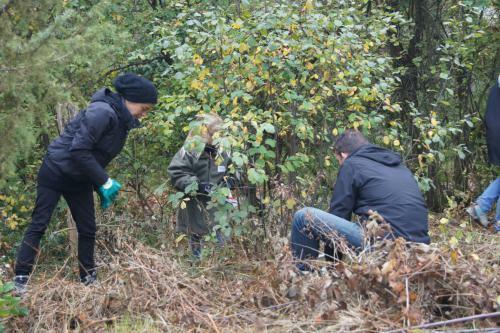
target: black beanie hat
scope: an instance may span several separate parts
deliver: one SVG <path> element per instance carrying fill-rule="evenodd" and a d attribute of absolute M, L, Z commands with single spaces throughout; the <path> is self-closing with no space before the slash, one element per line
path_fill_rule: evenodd
<path fill-rule="evenodd" d="M 151 81 L 135 74 L 131 73 L 127 73 L 118 76 L 113 82 L 114 86 L 119 94 L 123 96 L 127 101 L 138 103 L 147 103 L 156 104 L 157 102 L 158 93 L 155 87 Z"/>

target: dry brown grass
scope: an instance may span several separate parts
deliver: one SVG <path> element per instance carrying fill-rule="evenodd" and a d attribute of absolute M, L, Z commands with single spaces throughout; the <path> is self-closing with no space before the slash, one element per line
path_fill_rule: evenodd
<path fill-rule="evenodd" d="M 375 251 L 358 254 L 346 250 L 346 260 L 323 273 L 314 273 L 306 276 L 298 275 L 294 268 L 285 239 L 272 239 L 271 260 L 243 259 L 237 245 L 233 243 L 235 254 L 225 261 L 208 258 L 193 267 L 170 250 L 160 250 L 135 242 L 120 242 L 107 257 L 108 264 L 100 269 L 100 281 L 97 285 L 86 287 L 59 273 L 35 276 L 24 301 L 30 312 L 29 317 L 12 319 L 7 324 L 7 331 L 32 332 L 94 332 L 125 331 L 117 328 L 126 318 L 141 318 L 151 324 L 151 331 L 178 332 L 192 331 L 229 332 L 301 332 L 316 331 L 375 332 L 481 313 L 498 311 L 500 247 L 498 236 L 483 234 L 472 243 L 461 243 L 452 249 L 445 243 L 429 246 L 408 246 L 400 240 L 382 242 Z M 475 322 L 473 327 L 493 327 L 499 323 L 491 319 Z M 320 270 L 326 263 L 318 260 L 314 265 Z"/>

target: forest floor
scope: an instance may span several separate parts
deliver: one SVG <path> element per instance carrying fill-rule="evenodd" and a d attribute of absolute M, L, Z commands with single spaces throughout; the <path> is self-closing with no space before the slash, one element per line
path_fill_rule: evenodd
<path fill-rule="evenodd" d="M 54 269 L 36 269 L 22 302 L 29 310 L 29 316 L 8 319 L 5 332 L 304 332 L 314 331 L 365 332 L 387 331 L 473 316 L 460 322 L 434 326 L 433 329 L 483 329 L 487 332 L 500 325 L 500 317 L 480 318 L 485 315 L 500 311 L 500 236 L 466 219 L 434 219 L 431 223 L 433 244 L 409 246 L 400 240 L 380 242 L 374 250 L 356 253 L 344 248 L 344 260 L 333 265 L 323 260 L 315 262 L 316 271 L 306 275 L 298 274 L 290 255 L 287 238 L 269 238 L 267 244 L 249 244 L 237 239 L 224 248 L 209 245 L 203 260 L 193 261 L 187 253 L 185 240 L 173 239 L 170 247 L 162 246 L 158 248 L 146 245 L 119 229 L 105 236 L 98 243 L 99 283 L 88 287 L 77 282 L 74 259 L 58 262 Z"/>

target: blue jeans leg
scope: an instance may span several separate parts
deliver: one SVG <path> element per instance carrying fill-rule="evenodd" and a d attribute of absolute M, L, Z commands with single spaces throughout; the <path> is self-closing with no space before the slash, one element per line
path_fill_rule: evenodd
<path fill-rule="evenodd" d="M 346 238 L 349 244 L 356 248 L 361 248 L 363 244 L 363 233 L 360 225 L 326 212 L 312 207 L 308 207 L 300 210 L 295 214 L 293 221 L 291 237 L 291 243 L 293 256 L 298 259 L 317 258 L 319 250 L 319 242 L 322 241 L 329 243 L 333 241 L 333 234 L 335 233 Z"/>
<path fill-rule="evenodd" d="M 500 196 L 499 196 L 496 206 L 496 222 L 500 222 Z"/>
<path fill-rule="evenodd" d="M 476 201 L 481 209 L 481 211 L 487 214 L 493 207 L 494 204 L 497 203 L 497 221 L 499 216 L 498 202 L 497 202 L 500 198 L 500 176 L 490 184 L 484 191 Z"/>

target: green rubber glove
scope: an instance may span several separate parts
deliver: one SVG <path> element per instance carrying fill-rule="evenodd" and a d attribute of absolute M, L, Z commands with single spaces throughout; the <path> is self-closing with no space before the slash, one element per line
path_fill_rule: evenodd
<path fill-rule="evenodd" d="M 113 179 L 109 178 L 106 182 L 106 183 L 99 187 L 98 191 L 101 199 L 101 206 L 104 210 L 110 207 L 112 203 L 115 199 L 118 193 L 118 192 L 121 188 L 122 187 L 120 183 Z"/>

